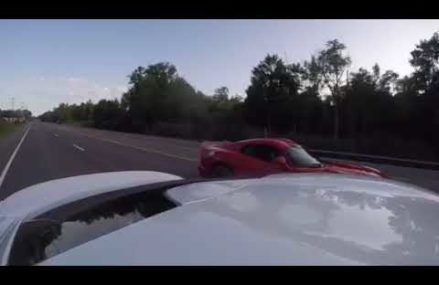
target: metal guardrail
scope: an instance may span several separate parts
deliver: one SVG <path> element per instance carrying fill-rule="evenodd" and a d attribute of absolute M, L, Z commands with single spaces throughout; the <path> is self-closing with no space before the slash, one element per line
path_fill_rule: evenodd
<path fill-rule="evenodd" d="M 362 154 L 346 152 L 338 152 L 325 150 L 321 150 L 309 149 L 308 151 L 312 154 L 316 156 L 332 158 L 349 159 L 351 160 L 362 161 L 377 163 L 382 163 L 394 165 L 398 166 L 402 166 L 418 168 L 435 170 L 439 170 L 439 163 L 435 162 L 406 159 L 396 158 L 383 156 Z"/>

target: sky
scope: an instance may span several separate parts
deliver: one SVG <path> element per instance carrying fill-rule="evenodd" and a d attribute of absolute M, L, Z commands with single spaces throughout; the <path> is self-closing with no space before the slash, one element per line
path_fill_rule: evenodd
<path fill-rule="evenodd" d="M 119 98 L 128 87 L 128 75 L 137 67 L 166 61 L 175 65 L 180 76 L 184 77 L 196 89 L 211 95 L 216 87 L 227 86 L 232 94 L 244 95 L 250 81 L 251 69 L 269 53 L 275 53 L 289 63 L 302 62 L 323 47 L 326 41 L 337 38 L 347 46 L 347 52 L 353 61 L 349 71 L 356 71 L 360 66 L 371 70 L 372 64 L 379 63 L 382 71 L 390 69 L 402 75 L 411 73 L 412 69 L 409 63 L 410 53 L 421 40 L 430 38 L 434 32 L 439 31 L 439 20 L 0 20 L 0 109 L 11 108 L 13 100 L 15 108 L 25 107 L 37 115 L 49 110 L 61 103 L 80 103 L 89 99 L 95 102 L 101 99 Z"/>

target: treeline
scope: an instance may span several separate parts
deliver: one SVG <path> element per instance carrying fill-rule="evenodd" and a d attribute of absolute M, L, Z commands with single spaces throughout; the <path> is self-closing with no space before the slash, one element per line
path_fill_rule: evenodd
<path fill-rule="evenodd" d="M 184 138 L 207 139 L 238 138 L 244 137 L 239 126 L 244 123 L 242 116 L 242 110 L 243 104 L 240 96 L 229 96 L 227 87 L 219 87 L 212 96 L 208 96 L 196 90 L 183 78 L 179 76 L 175 67 L 168 63 L 157 63 L 146 68 L 138 67 L 129 77 L 130 88 L 120 99 L 110 100 L 101 100 L 95 104 L 90 101 L 85 103 L 69 105 L 64 103 L 40 116 L 41 120 L 61 123 L 68 122 L 79 122 L 85 126 L 107 129 L 184 137 Z"/>
<path fill-rule="evenodd" d="M 410 54 L 413 73 L 402 78 L 391 70 L 382 71 L 377 63 L 371 70 L 361 68 L 355 72 L 350 70 L 351 60 L 346 51 L 346 46 L 337 40 L 328 41 L 322 49 L 306 61 L 298 63 L 288 63 L 275 54 L 267 56 L 253 68 L 250 83 L 245 96 L 230 96 L 227 87 L 220 87 L 212 94 L 206 95 L 194 89 L 185 79 L 178 75 L 176 67 L 168 63 L 159 63 L 145 67 L 139 67 L 129 75 L 130 89 L 117 100 L 102 100 L 95 104 L 91 102 L 71 105 L 63 104 L 41 116 L 43 121 L 62 122 L 75 121 L 85 125 L 99 128 L 201 139 L 238 139 L 265 135 L 288 136 L 312 147 L 341 149 L 343 150 L 429 159 L 436 159 L 439 155 L 439 63 L 439 34 L 435 33 L 430 39 L 420 41 Z"/>
<path fill-rule="evenodd" d="M 26 109 L 13 110 L 11 109 L 6 109 L 4 110 L 0 110 L 0 117 L 3 118 L 18 118 L 22 117 L 26 119 L 30 119 L 32 116 L 32 112 Z"/>

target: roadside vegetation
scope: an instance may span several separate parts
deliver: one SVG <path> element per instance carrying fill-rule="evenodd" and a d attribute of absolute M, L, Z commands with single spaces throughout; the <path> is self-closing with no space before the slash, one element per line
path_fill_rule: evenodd
<path fill-rule="evenodd" d="M 0 110 L 0 139 L 1 139 L 14 132 L 17 128 L 21 126 L 27 121 L 31 119 L 32 115 L 32 113 L 28 110 Z"/>
<path fill-rule="evenodd" d="M 0 139 L 1 139 L 14 132 L 21 124 L 19 123 L 12 123 L 0 121 Z"/>
<path fill-rule="evenodd" d="M 275 54 L 269 54 L 253 67 L 250 83 L 245 94 L 230 95 L 227 87 L 220 87 L 212 94 L 205 94 L 199 91 L 179 75 L 174 65 L 164 62 L 136 68 L 129 76 L 130 89 L 117 100 L 102 100 L 96 103 L 90 101 L 74 105 L 62 104 L 39 117 L 44 121 L 64 123 L 75 122 L 85 126 L 115 130 L 203 140 L 234 140 L 265 135 L 290 137 L 312 148 L 329 149 L 430 160 L 439 160 L 439 33 L 434 33 L 430 39 L 421 40 L 410 54 L 410 63 L 413 68 L 412 74 L 402 77 L 391 70 L 381 70 L 378 63 L 370 70 L 363 68 L 351 70 L 352 63 L 345 45 L 337 40 L 328 41 L 321 49 L 304 62 L 287 62 Z"/>

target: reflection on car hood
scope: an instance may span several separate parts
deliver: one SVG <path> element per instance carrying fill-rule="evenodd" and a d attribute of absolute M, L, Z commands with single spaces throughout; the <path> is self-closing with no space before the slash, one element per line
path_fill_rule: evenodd
<path fill-rule="evenodd" d="M 383 179 L 354 176 L 315 174 L 281 174 L 258 179 L 198 183 L 188 186 L 180 186 L 168 191 L 168 196 L 180 203 L 179 207 L 133 224 L 79 246 L 48 260 L 42 264 L 91 265 L 242 265 L 292 264 L 310 265 L 315 264 L 327 265 L 346 264 L 439 264 L 439 228 L 436 221 L 439 216 L 439 200 L 437 196 L 414 186 Z"/>

